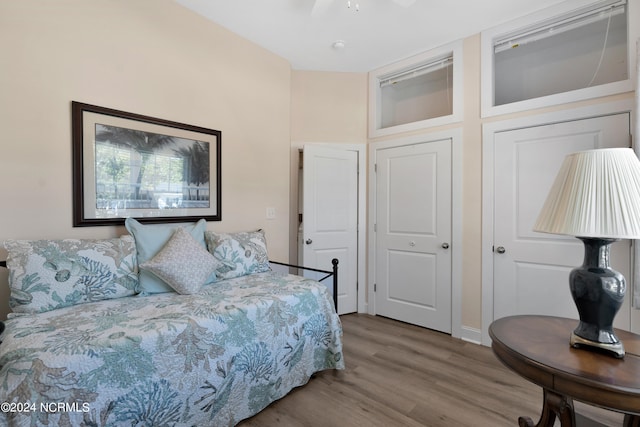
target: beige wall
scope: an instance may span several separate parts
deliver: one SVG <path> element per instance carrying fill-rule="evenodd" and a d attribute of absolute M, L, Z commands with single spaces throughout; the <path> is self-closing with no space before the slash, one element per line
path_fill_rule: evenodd
<path fill-rule="evenodd" d="M 112 0 L 106 1 L 62 0 L 53 2 L 46 0 L 0 1 L 0 193 L 0 239 L 75 238 L 106 238 L 126 233 L 123 227 L 72 227 L 71 104 L 73 100 L 214 129 L 222 130 L 222 223 L 209 223 L 208 229 L 229 231 L 262 228 L 266 230 L 270 255 L 284 260 L 288 257 L 289 202 L 290 103 L 291 70 L 288 62 L 200 17 L 170 0 Z M 8 288 L 4 284 L 0 289 L 0 319 L 7 313 Z M 276 220 L 265 220 L 265 207 L 276 207 Z M 0 269 L 0 283 L 6 283 L 6 269 Z M 7 253 L 0 248 L 0 259 L 5 259 Z"/>
<path fill-rule="evenodd" d="M 462 315 L 461 324 L 466 327 L 481 329 L 481 297 L 482 291 L 481 274 L 482 184 L 482 133 L 480 117 L 480 35 L 465 39 L 463 44 L 464 78 L 464 111 L 463 134 L 463 221 L 462 228 L 463 247 L 462 298 L 461 311 Z"/>
<path fill-rule="evenodd" d="M 290 258 L 293 263 L 297 261 L 297 233 L 298 191 L 299 150 L 307 143 L 367 144 L 367 73 L 318 72 L 314 71 L 293 71 L 291 81 L 291 211 L 292 222 L 290 226 Z"/>
<path fill-rule="evenodd" d="M 352 73 L 301 71 L 293 71 L 291 82 L 291 136 L 293 143 L 318 142 L 345 143 L 367 143 L 367 100 L 368 82 L 366 73 Z"/>

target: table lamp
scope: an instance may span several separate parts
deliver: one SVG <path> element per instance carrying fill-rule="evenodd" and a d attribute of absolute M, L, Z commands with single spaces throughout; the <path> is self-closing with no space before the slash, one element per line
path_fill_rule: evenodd
<path fill-rule="evenodd" d="M 626 284 L 624 275 L 610 268 L 610 244 L 621 239 L 640 239 L 640 161 L 631 148 L 611 148 L 590 150 L 569 154 L 564 161 L 534 227 L 534 231 L 575 236 L 583 242 L 585 251 L 583 265 L 571 271 L 569 279 L 571 293 L 579 313 L 579 324 L 570 337 L 570 346 L 600 349 L 619 358 L 625 357 L 624 346 L 613 331 L 613 320 L 624 299 Z"/>

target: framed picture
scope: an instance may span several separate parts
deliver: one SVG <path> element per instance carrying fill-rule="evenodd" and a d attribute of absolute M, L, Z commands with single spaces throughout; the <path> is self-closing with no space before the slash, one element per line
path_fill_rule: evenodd
<path fill-rule="evenodd" d="M 221 221 L 221 131 L 214 130 L 82 103 L 73 101 L 72 106 L 73 185 L 73 227 L 125 224 L 124 219 L 131 216 L 142 222 L 188 222 L 203 218 L 209 221 Z"/>

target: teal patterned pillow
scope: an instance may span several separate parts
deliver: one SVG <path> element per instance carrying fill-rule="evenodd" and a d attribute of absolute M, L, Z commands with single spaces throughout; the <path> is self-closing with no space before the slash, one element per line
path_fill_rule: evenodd
<path fill-rule="evenodd" d="M 205 239 L 209 252 L 223 264 L 216 270 L 216 274 L 219 279 L 228 279 L 250 274 L 269 271 L 270 267 L 267 252 L 265 233 L 261 230 L 251 232 L 225 233 L 217 233 L 210 231 L 205 231 Z"/>
<path fill-rule="evenodd" d="M 204 248 L 183 227 L 178 227 L 171 238 L 159 252 L 149 261 L 140 264 L 140 268 L 150 271 L 167 283 L 180 294 L 190 294 L 197 293 L 219 266 L 219 262 Z"/>
<path fill-rule="evenodd" d="M 131 236 L 123 236 L 119 238 L 96 240 L 80 240 L 76 239 L 54 240 L 8 240 L 3 243 L 8 252 L 7 265 L 9 270 L 10 304 L 14 313 L 34 313 L 50 311 L 59 308 L 101 300 L 118 298 L 136 294 L 138 286 L 136 251 L 134 240 Z"/>

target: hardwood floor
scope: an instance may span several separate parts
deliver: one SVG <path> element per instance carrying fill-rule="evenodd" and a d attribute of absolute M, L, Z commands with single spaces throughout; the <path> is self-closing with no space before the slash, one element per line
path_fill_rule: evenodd
<path fill-rule="evenodd" d="M 392 427 L 397 426 L 465 426 L 484 427 L 517 426 L 518 416 L 526 415 L 537 421 L 540 414 L 542 399 L 542 390 L 504 367 L 494 356 L 490 348 L 455 339 L 448 335 L 385 318 L 361 314 L 349 314 L 341 317 L 344 331 L 343 344 L 346 367 L 345 371 L 326 371 L 316 374 L 307 385 L 296 389 L 255 416 L 238 424 L 243 427 L 288 426 Z M 621 426 L 623 415 L 576 403 L 576 410 L 589 418 L 578 417 L 578 426 Z"/>

